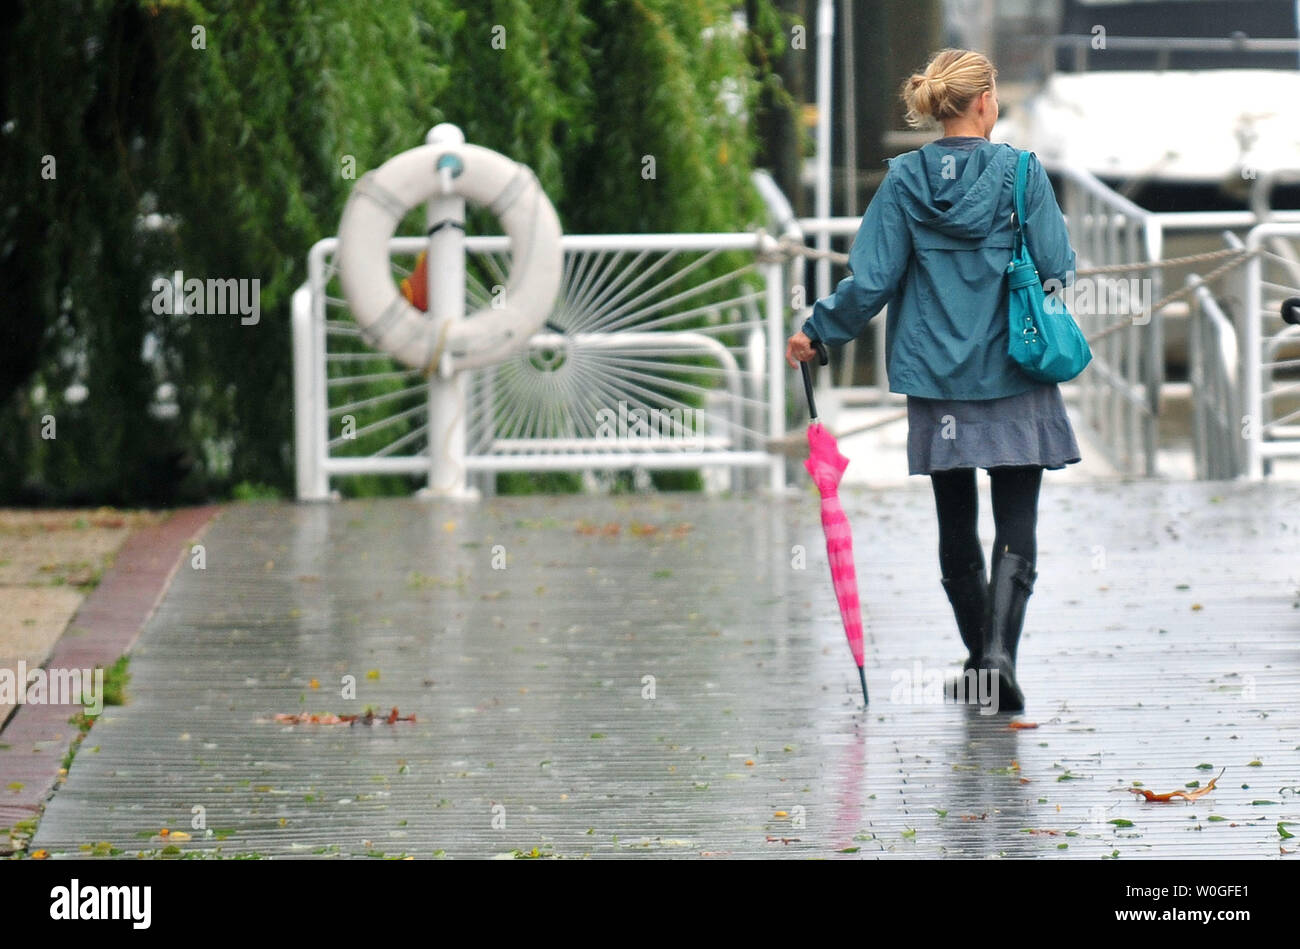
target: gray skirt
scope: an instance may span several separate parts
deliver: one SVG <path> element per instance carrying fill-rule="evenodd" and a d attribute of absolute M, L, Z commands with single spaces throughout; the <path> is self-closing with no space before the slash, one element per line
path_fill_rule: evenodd
<path fill-rule="evenodd" d="M 944 469 L 1031 465 L 1057 470 L 1082 459 L 1058 384 L 1045 384 L 1016 395 L 990 400 L 948 400 L 907 396 L 909 475 L 927 474 Z"/>

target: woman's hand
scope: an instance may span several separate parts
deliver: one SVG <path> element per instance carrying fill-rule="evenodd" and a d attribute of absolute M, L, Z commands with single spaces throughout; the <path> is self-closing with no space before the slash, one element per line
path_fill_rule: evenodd
<path fill-rule="evenodd" d="M 797 332 L 789 338 L 787 343 L 786 360 L 791 368 L 797 368 L 798 363 L 810 361 L 815 357 L 816 353 L 811 344 L 811 340 L 802 332 Z"/>

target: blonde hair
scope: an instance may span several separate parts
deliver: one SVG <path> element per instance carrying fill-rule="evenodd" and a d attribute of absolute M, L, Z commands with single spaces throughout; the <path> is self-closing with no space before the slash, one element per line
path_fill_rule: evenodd
<path fill-rule="evenodd" d="M 920 128 L 930 119 L 941 120 L 954 118 L 964 113 L 974 99 L 992 88 L 998 72 L 990 60 L 982 54 L 969 50 L 946 48 L 933 55 L 922 73 L 914 73 L 902 86 L 902 97 L 907 108 L 906 120 L 911 127 Z"/>

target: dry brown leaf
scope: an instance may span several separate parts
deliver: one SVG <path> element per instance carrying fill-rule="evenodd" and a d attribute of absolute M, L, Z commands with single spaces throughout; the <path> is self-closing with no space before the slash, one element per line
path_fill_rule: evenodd
<path fill-rule="evenodd" d="M 1181 790 L 1158 794 L 1143 788 L 1126 788 L 1131 792 L 1142 796 L 1146 801 L 1167 803 L 1176 798 L 1192 801 L 1209 793 L 1214 789 L 1217 781 L 1222 775 L 1227 768 L 1224 768 L 1204 786 L 1191 791 Z"/>
<path fill-rule="evenodd" d="M 311 724 L 332 725 L 361 723 L 369 725 L 377 723 L 394 724 L 400 722 L 409 722 L 414 723 L 416 719 L 414 714 L 404 716 L 400 715 L 397 707 L 393 707 L 388 715 L 377 715 L 372 711 L 368 711 L 363 715 L 338 715 L 331 713 L 277 713 L 273 716 L 275 721 L 288 724 Z"/>

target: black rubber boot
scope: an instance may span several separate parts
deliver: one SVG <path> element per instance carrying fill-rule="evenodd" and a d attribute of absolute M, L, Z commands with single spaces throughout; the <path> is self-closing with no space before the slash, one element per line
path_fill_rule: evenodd
<path fill-rule="evenodd" d="M 1037 574 L 1032 563 L 1013 552 L 994 551 L 989 590 L 989 607 L 988 638 L 978 667 L 996 672 L 999 678 L 998 711 L 1018 712 L 1024 709 L 1024 699 L 1015 675 L 1016 657 L 1028 600 L 1032 593 Z"/>
<path fill-rule="evenodd" d="M 957 576 L 941 578 L 941 582 L 950 601 L 962 640 L 969 654 L 963 665 L 964 671 L 975 668 L 985 645 L 989 612 L 989 586 L 985 571 L 985 564 L 981 553 L 979 559 L 970 564 L 968 570 Z"/>

